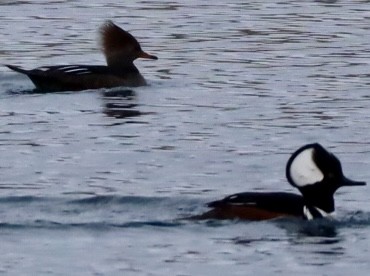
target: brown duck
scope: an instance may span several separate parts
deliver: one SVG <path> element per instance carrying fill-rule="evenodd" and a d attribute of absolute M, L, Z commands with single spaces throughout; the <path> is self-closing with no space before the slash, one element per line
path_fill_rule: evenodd
<path fill-rule="evenodd" d="M 101 65 L 67 65 L 45 66 L 30 70 L 26 70 L 14 65 L 5 65 L 10 69 L 28 76 L 34 84 L 38 90 L 51 92 L 54 91 L 76 91 L 90 89 L 109 88 L 123 86 L 134 87 L 146 85 L 146 81 L 133 62 L 138 58 L 143 58 L 156 60 L 157 57 L 144 52 L 136 39 L 131 34 L 117 26 L 111 21 L 107 21 L 100 27 L 101 42 L 101 46 L 107 62 L 107 66 Z"/>

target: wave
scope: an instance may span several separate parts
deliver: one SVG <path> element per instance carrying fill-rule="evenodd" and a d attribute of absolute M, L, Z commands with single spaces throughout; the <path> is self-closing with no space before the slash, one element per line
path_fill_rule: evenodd
<path fill-rule="evenodd" d="M 33 228 L 40 229 L 90 229 L 99 230 L 146 227 L 179 227 L 185 224 L 198 224 L 208 227 L 228 227 L 232 224 L 247 223 L 252 222 L 234 220 L 221 222 L 212 220 L 204 221 L 197 221 L 185 219 L 201 213 L 206 209 L 205 204 L 206 200 L 198 198 L 178 197 L 123 196 L 111 195 L 92 195 L 90 196 L 73 196 L 53 197 L 31 196 L 16 196 L 0 197 L 0 229 L 28 229 Z M 270 222 L 291 232 L 302 233 L 309 235 L 335 235 L 335 231 L 342 228 L 370 227 L 370 213 L 358 211 L 345 214 L 332 220 L 305 221 L 300 219 L 285 219 L 271 220 Z"/>
<path fill-rule="evenodd" d="M 119 224 L 115 223 L 96 222 L 84 223 L 63 223 L 50 221 L 44 220 L 46 221 L 35 220 L 37 221 L 26 223 L 6 223 L 4 222 L 0 223 L 0 230 L 12 229 L 17 230 L 38 229 L 61 230 L 68 230 L 72 229 L 105 231 L 115 229 L 130 228 L 157 227 L 177 227 L 185 224 L 178 221 L 133 221 Z"/>
<path fill-rule="evenodd" d="M 76 197 L 71 199 L 71 197 L 55 197 L 19 196 L 0 197 L 0 229 L 27 229 L 31 228 L 56 229 L 93 229 L 97 230 L 102 229 L 127 228 L 152 227 L 172 227 L 181 225 L 184 223 L 181 218 L 193 213 L 196 206 L 201 206 L 204 204 L 199 200 L 181 198 L 159 197 L 122 196 L 108 195 L 96 195 L 98 196 Z"/>
<path fill-rule="evenodd" d="M 83 198 L 71 200 L 68 202 L 71 204 L 91 205 L 112 204 L 153 204 L 168 200 L 170 198 L 160 197 L 153 197 L 131 196 L 125 196 L 105 195 L 96 195 L 98 196 L 94 196 Z"/>

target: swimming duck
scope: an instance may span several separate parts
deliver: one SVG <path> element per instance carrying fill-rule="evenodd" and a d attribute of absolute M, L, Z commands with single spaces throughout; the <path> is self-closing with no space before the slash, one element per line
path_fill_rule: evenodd
<path fill-rule="evenodd" d="M 199 219 L 230 219 L 263 220 L 281 217 L 301 217 L 309 220 L 331 216 L 335 209 L 334 198 L 333 196 L 337 189 L 344 186 L 362 186 L 367 184 L 361 181 L 354 181 L 347 178 L 343 175 L 342 167 L 338 158 L 318 143 L 305 145 L 292 154 L 287 163 L 286 170 L 286 176 L 289 183 L 300 191 L 301 195 L 287 192 L 249 192 L 234 194 L 219 200 L 208 203 L 207 206 L 212 209 L 194 218 Z"/>
<path fill-rule="evenodd" d="M 30 70 L 26 70 L 14 65 L 5 65 L 10 69 L 28 76 L 34 84 L 38 90 L 51 92 L 54 91 L 74 91 L 90 89 L 109 88 L 121 86 L 133 87 L 147 85 L 146 81 L 137 68 L 133 63 L 135 59 L 140 58 L 156 60 L 158 58 L 143 51 L 138 41 L 129 33 L 116 25 L 111 21 L 106 21 L 100 28 L 101 43 L 102 49 L 106 59 L 107 65 L 63 65 L 45 66 Z"/>

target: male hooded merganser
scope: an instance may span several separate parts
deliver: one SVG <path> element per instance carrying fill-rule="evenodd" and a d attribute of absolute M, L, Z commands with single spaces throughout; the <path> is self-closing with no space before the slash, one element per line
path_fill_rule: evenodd
<path fill-rule="evenodd" d="M 337 189 L 343 186 L 357 186 L 366 185 L 365 182 L 352 181 L 343 175 L 341 164 L 338 158 L 326 150 L 318 143 L 306 145 L 297 150 L 289 159 L 286 168 L 286 176 L 290 184 L 299 190 L 302 196 L 297 194 L 282 192 L 273 192 L 269 193 L 257 192 L 248 192 L 231 195 L 221 200 L 215 201 L 208 203 L 208 207 L 213 209 L 195 218 L 200 219 L 233 219 L 262 220 L 288 216 L 302 217 L 308 220 L 325 217 L 334 212 L 335 208 L 333 195 Z"/>
<path fill-rule="evenodd" d="M 5 65 L 10 69 L 27 75 L 39 90 L 44 91 L 74 91 L 90 89 L 109 88 L 120 86 L 142 86 L 147 84 L 145 80 L 133 63 L 136 58 L 143 58 L 157 60 L 156 56 L 150 55 L 143 51 L 139 43 L 133 36 L 110 21 L 106 21 L 101 27 L 100 30 L 102 49 L 107 62 L 107 66 L 95 65 L 64 65 L 40 67 L 32 70 L 26 70 L 16 66 L 10 65 Z"/>

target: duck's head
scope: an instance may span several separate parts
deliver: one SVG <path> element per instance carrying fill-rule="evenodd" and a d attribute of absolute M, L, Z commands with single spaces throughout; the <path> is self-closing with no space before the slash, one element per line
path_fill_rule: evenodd
<path fill-rule="evenodd" d="M 127 64 L 132 64 L 133 61 L 138 58 L 143 58 L 148 59 L 157 60 L 158 58 L 143 51 L 138 41 L 129 33 L 116 25 L 111 21 L 107 21 L 100 27 L 101 43 L 102 50 L 106 58 L 108 66 L 114 67 L 118 67 L 123 66 Z"/>
<path fill-rule="evenodd" d="M 306 206 L 311 215 L 315 217 L 313 213 L 322 211 L 328 214 L 334 211 L 335 208 L 333 195 L 338 188 L 345 186 L 362 186 L 367 184 L 361 181 L 354 181 L 344 176 L 341 164 L 338 158 L 333 154 L 317 143 L 306 145 L 298 149 L 289 159 L 286 168 L 286 176 L 290 184 L 298 189 L 301 193 L 303 195 Z"/>

